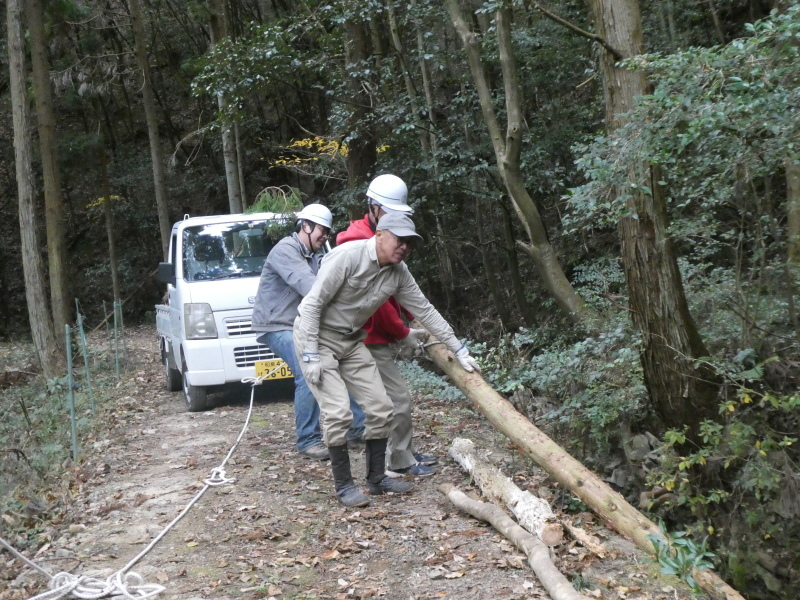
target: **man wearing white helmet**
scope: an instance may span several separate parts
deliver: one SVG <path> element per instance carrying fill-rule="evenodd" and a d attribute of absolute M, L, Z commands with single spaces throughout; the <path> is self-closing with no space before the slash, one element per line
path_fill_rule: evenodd
<path fill-rule="evenodd" d="M 393 403 L 394 419 L 387 448 L 387 465 L 386 474 L 391 477 L 398 477 L 408 474 L 418 477 L 425 477 L 435 474 L 433 466 L 437 461 L 435 456 L 416 452 L 413 443 L 412 398 L 405 380 L 396 365 L 394 358 L 394 344 L 399 342 L 414 349 L 418 349 L 427 332 L 422 329 L 411 329 L 404 323 L 403 318 L 414 319 L 393 297 L 386 301 L 362 328 L 368 333 L 364 343 L 374 358 L 386 390 Z M 371 182 L 366 193 L 368 200 L 367 214 L 360 220 L 351 222 L 348 229 L 337 235 L 337 246 L 349 241 L 368 239 L 374 235 L 379 219 L 386 214 L 395 213 L 411 215 L 413 210 L 407 203 L 408 192 L 405 182 L 395 175 L 385 174 L 377 177 Z"/>
<path fill-rule="evenodd" d="M 268 345 L 275 355 L 284 360 L 292 371 L 295 384 L 294 407 L 298 451 L 302 456 L 315 460 L 326 460 L 330 457 L 323 443 L 319 419 L 320 412 L 317 402 L 306 383 L 297 360 L 292 339 L 292 327 L 301 300 L 311 288 L 316 278 L 325 243 L 329 237 L 332 224 L 332 215 L 329 209 L 321 204 L 316 203 L 305 206 L 296 216 L 295 233 L 279 241 L 268 255 L 263 268 L 253 310 L 252 331 L 263 332 L 256 341 Z M 356 438 L 363 436 L 363 412 L 353 403 L 354 423 L 351 437 Z"/>

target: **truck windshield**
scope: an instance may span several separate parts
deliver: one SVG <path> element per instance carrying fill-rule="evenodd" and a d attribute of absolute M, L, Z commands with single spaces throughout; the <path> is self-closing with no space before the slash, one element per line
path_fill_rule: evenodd
<path fill-rule="evenodd" d="M 259 276 L 268 253 L 284 234 L 275 230 L 276 221 L 243 221 L 203 225 L 186 228 L 183 233 L 183 277 L 188 282 Z"/>

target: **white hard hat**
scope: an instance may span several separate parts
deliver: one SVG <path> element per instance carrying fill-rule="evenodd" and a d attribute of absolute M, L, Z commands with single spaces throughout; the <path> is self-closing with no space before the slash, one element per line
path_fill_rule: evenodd
<path fill-rule="evenodd" d="M 377 204 L 389 211 L 394 211 L 411 214 L 414 210 L 407 204 L 408 192 L 406 184 L 397 176 L 389 174 L 384 174 L 373 179 L 368 188 L 366 195 L 370 198 Z"/>
<path fill-rule="evenodd" d="M 321 204 L 317 203 L 313 203 L 306 206 L 299 212 L 296 214 L 296 218 L 312 222 L 321 225 L 330 229 L 332 226 L 332 213 L 328 208 Z"/>

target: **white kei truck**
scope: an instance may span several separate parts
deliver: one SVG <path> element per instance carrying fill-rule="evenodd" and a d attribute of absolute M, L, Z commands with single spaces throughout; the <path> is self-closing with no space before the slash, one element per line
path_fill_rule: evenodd
<path fill-rule="evenodd" d="M 193 217 L 187 217 L 172 226 L 168 262 L 159 263 L 158 280 L 168 285 L 164 303 L 156 306 L 157 327 L 167 390 L 172 391 L 184 390 L 188 411 L 196 412 L 211 408 L 207 394 L 216 386 L 239 381 L 246 377 L 269 375 L 268 379 L 287 379 L 293 376 L 286 364 L 272 353 L 268 346 L 256 342 L 256 333 L 251 330 L 252 312 L 261 272 L 268 253 L 277 241 L 270 234 L 270 226 L 286 222 L 287 215 L 271 213 L 256 213 Z"/>

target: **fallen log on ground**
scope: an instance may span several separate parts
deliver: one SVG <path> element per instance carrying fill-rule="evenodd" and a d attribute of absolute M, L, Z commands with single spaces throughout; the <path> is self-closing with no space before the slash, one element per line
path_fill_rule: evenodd
<path fill-rule="evenodd" d="M 506 506 L 512 513 L 523 528 L 534 534 L 546 545 L 552 546 L 561 542 L 563 538 L 563 528 L 557 521 L 549 504 L 527 491 L 522 490 L 496 468 L 488 464 L 479 457 L 472 440 L 457 437 L 452 443 L 449 453 L 476 481 L 487 498 L 494 503 Z"/>
<path fill-rule="evenodd" d="M 502 534 L 527 556 L 529 564 L 547 592 L 553 600 L 589 600 L 587 597 L 577 592 L 566 578 L 556 567 L 551 560 L 548 547 L 535 536 L 529 533 L 516 523 L 498 506 L 494 504 L 471 499 L 451 484 L 443 484 L 438 488 L 459 509 L 479 519 L 490 523 L 496 530 Z"/>
<path fill-rule="evenodd" d="M 478 374 L 465 371 L 453 354 L 444 347 L 434 336 L 430 336 L 429 342 L 425 344 L 425 350 L 432 360 L 449 376 L 451 380 L 497 429 L 509 438 L 524 455 L 532 459 L 557 481 L 566 487 L 588 506 L 612 528 L 629 538 L 641 549 L 653 555 L 657 552 L 648 536 L 653 535 L 667 543 L 660 529 L 591 471 L 569 454 L 516 410 L 511 403 L 501 396 Z M 745 600 L 742 596 L 712 571 L 694 569 L 692 575 L 699 586 L 715 600 Z"/>
<path fill-rule="evenodd" d="M 571 521 L 564 519 L 562 522 L 564 526 L 574 539 L 601 559 L 605 557 L 607 550 L 599 540 L 581 528 L 573 525 Z"/>

